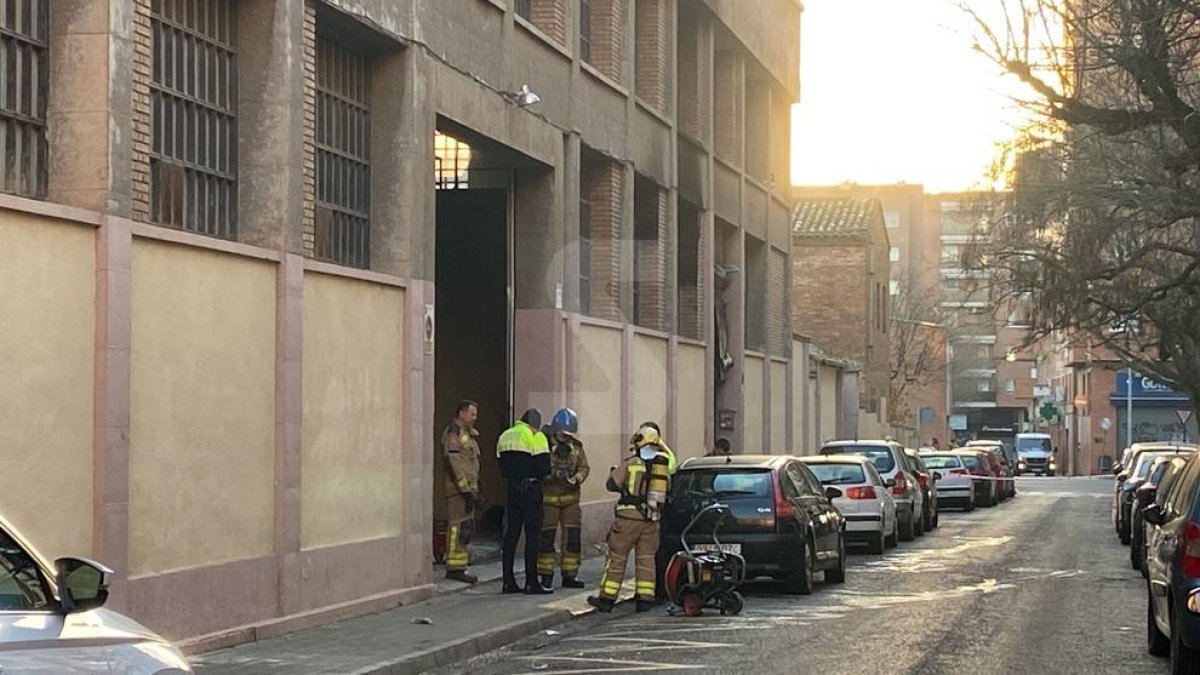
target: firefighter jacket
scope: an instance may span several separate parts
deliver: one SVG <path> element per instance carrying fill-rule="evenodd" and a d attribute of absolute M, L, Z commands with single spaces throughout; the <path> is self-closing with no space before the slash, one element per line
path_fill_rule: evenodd
<path fill-rule="evenodd" d="M 549 452 L 551 469 L 549 478 L 543 484 L 544 503 L 559 506 L 579 503 L 581 486 L 589 474 L 589 464 L 581 441 L 573 438 L 557 444 Z"/>
<path fill-rule="evenodd" d="M 479 492 L 480 452 L 477 440 L 478 432 L 474 429 L 466 429 L 456 421 L 452 421 L 444 431 L 442 437 L 443 457 L 446 463 L 446 482 L 447 494 L 470 494 Z"/>
<path fill-rule="evenodd" d="M 616 517 L 640 520 L 655 521 L 660 519 L 670 484 L 670 458 L 660 445 L 646 445 L 641 449 L 654 448 L 656 452 L 650 460 L 644 460 L 636 452 L 610 473 L 606 486 L 608 490 L 620 494 L 615 510 Z"/>
<path fill-rule="evenodd" d="M 505 479 L 519 482 L 531 479 L 540 480 L 549 475 L 551 469 L 548 442 L 544 434 L 522 421 L 519 421 L 501 435 L 497 442 L 497 454 L 501 474 Z"/>

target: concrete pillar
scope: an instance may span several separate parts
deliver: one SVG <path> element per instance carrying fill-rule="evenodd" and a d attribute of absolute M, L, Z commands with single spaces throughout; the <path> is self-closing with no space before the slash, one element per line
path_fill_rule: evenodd
<path fill-rule="evenodd" d="M 409 195 L 397 182 L 408 171 L 422 171 L 430 176 L 430 185 L 418 182 L 418 186 L 432 191 L 432 160 L 426 161 L 425 155 L 412 155 L 411 127 L 404 122 L 413 104 L 409 89 L 401 84 L 410 79 L 409 69 L 411 57 L 401 52 L 393 52 L 378 57 L 371 62 L 371 222 L 370 241 L 372 270 L 398 276 L 407 276 L 410 252 L 406 248 L 411 228 L 416 224 L 408 207 Z"/>
<path fill-rule="evenodd" d="M 562 194 L 559 188 L 563 171 L 541 167 L 516 169 L 513 217 L 515 302 L 518 309 L 554 308 L 558 285 L 562 283 L 563 272 L 560 254 L 563 248 L 564 232 L 562 213 Z"/>

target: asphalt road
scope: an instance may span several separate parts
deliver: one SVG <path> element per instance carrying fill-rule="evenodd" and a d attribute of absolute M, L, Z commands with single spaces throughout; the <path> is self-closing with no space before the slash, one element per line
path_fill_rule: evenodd
<path fill-rule="evenodd" d="M 509 647 L 439 671 L 480 675 L 628 672 L 787 673 L 1028 673 L 1133 674 L 1166 672 L 1166 663 L 1145 653 L 1145 582 L 1128 564 L 1127 549 L 1119 545 L 1109 519 L 1110 479 L 1022 478 L 1017 499 L 969 514 L 946 511 L 937 530 L 882 556 L 853 555 L 845 585 L 820 585 L 811 597 L 790 596 L 768 583 L 747 587 L 746 610 L 739 616 L 669 617 L 664 609 L 638 615 L 625 606 L 612 615 L 576 621 L 554 635 L 540 634 Z"/>

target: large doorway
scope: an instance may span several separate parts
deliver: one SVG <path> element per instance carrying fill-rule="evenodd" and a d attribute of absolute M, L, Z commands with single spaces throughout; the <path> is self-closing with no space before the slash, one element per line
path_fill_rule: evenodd
<path fill-rule="evenodd" d="M 511 364 L 512 346 L 511 321 L 511 170 L 506 167 L 479 167 L 483 154 L 473 141 L 470 146 L 452 136 L 439 134 L 434 146 L 438 153 L 435 237 L 435 270 L 437 327 L 435 357 L 435 412 L 439 437 L 446 423 L 454 417 L 458 400 L 471 399 L 479 404 L 478 432 L 481 451 L 481 486 L 486 501 L 482 513 L 478 514 L 475 532 L 470 549 L 475 561 L 498 555 L 500 515 L 505 497 L 495 453 L 495 442 L 510 420 L 512 392 Z M 435 471 L 435 517 L 437 521 L 435 550 L 442 544 L 441 535 L 444 530 L 444 479 L 446 470 L 439 448 Z"/>

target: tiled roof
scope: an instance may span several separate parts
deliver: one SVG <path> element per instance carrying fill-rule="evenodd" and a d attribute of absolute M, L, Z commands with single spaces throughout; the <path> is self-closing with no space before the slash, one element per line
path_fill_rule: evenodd
<path fill-rule="evenodd" d="M 875 219 L 882 220 L 882 210 L 878 199 L 835 198 L 837 199 L 807 199 L 795 201 L 792 212 L 792 232 L 794 236 L 824 237 L 851 236 L 859 236 L 868 233 Z"/>

